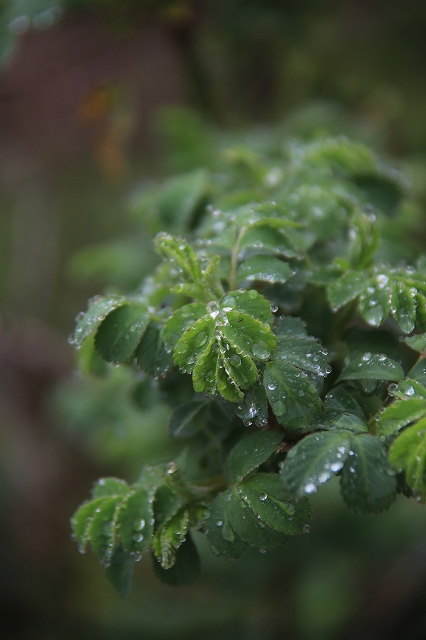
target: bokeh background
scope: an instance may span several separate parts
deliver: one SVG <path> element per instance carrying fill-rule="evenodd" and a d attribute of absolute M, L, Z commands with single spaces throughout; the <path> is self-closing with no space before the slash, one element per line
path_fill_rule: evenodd
<path fill-rule="evenodd" d="M 155 178 L 212 164 L 214 154 L 230 140 L 258 141 L 270 127 L 281 133 L 345 132 L 369 143 L 407 172 L 424 210 L 426 199 L 426 5 L 423 0 L 304 0 L 0 0 L 0 382 L 0 636 L 8 640 L 132 640 L 138 638 L 227 640 L 422 639 L 426 638 L 426 513 L 423 506 L 400 499 L 390 512 L 379 517 L 353 516 L 342 505 L 335 486 L 326 487 L 315 499 L 312 533 L 292 542 L 284 552 L 261 555 L 254 552 L 234 564 L 215 559 L 199 539 L 204 568 L 202 576 L 193 586 L 176 589 L 159 585 L 148 562 L 138 563 L 132 596 L 123 602 L 112 590 L 95 558 L 80 555 L 70 538 L 69 518 L 99 476 L 115 474 L 132 482 L 142 462 L 169 455 L 165 416 L 154 410 L 141 428 L 137 399 L 129 397 L 128 375 L 118 370 L 106 381 L 83 381 L 75 375 L 74 354 L 67 341 L 76 313 L 86 308 L 86 299 L 108 287 L 132 288 L 151 263 L 150 226 L 137 199 Z M 426 239 L 425 224 L 419 242 Z"/>

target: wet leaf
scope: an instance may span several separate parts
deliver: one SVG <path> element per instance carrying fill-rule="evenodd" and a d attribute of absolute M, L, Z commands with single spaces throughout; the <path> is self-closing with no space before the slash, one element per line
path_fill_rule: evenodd
<path fill-rule="evenodd" d="M 228 558 L 239 558 L 245 550 L 247 545 L 235 532 L 232 528 L 230 524 L 228 512 L 229 493 L 219 493 L 209 507 L 210 515 L 205 525 L 206 531 L 206 535 L 212 550 L 216 555 Z"/>
<path fill-rule="evenodd" d="M 337 310 L 344 305 L 358 297 L 363 291 L 365 287 L 365 274 L 353 271 L 349 271 L 331 284 L 328 289 L 328 299 L 333 310 Z"/>
<path fill-rule="evenodd" d="M 153 532 L 153 492 L 145 488 L 141 488 L 136 490 L 124 501 L 119 510 L 117 517 L 117 523 L 120 539 L 123 546 L 130 552 L 141 554 L 149 548 L 151 544 Z"/>
<path fill-rule="evenodd" d="M 426 416 L 426 399 L 420 398 L 408 398 L 410 399 L 396 401 L 385 409 L 379 416 L 377 422 L 377 431 L 380 436 L 391 436 L 408 425 Z M 414 394 L 414 388 L 412 388 Z"/>
<path fill-rule="evenodd" d="M 231 451 L 229 455 L 227 464 L 229 472 L 230 478 L 235 481 L 240 481 L 252 471 L 258 467 L 269 458 L 276 450 L 282 439 L 282 435 L 280 432 L 268 431 L 262 431 L 244 435 Z"/>
<path fill-rule="evenodd" d="M 250 545 L 262 550 L 271 550 L 283 548 L 289 539 L 287 535 L 270 528 L 260 521 L 249 507 L 245 503 L 242 499 L 236 488 L 231 492 L 228 507 L 229 520 L 233 529 L 241 539 Z"/>
<path fill-rule="evenodd" d="M 409 333 L 414 329 L 416 320 L 416 305 L 415 296 L 416 290 L 411 288 L 401 282 L 396 284 L 393 288 L 391 301 L 392 309 L 392 314 L 396 322 L 405 333 Z"/>
<path fill-rule="evenodd" d="M 395 499 L 397 483 L 395 473 L 390 465 L 385 451 L 380 441 L 371 435 L 361 435 L 351 440 L 351 450 L 342 470 L 341 479 L 341 490 L 343 498 L 347 506 L 357 513 L 379 513 L 389 507 Z"/>
<path fill-rule="evenodd" d="M 356 355 L 343 370 L 339 377 L 339 380 L 355 380 L 360 379 L 383 380 L 393 380 L 397 381 L 402 380 L 405 376 L 403 369 L 398 363 L 383 354 L 374 354 L 367 352 L 362 355 Z"/>
<path fill-rule="evenodd" d="M 324 412 L 320 413 L 315 420 L 314 425 L 317 429 L 336 430 L 338 431 L 345 430 L 349 431 L 354 434 L 368 433 L 368 426 L 364 418 L 356 414 L 351 413 L 338 409 L 327 408 Z"/>
<path fill-rule="evenodd" d="M 213 395 L 217 391 L 226 399 L 232 402 L 237 402 L 243 398 L 242 389 L 248 389 L 257 381 L 258 373 L 255 361 L 267 360 L 276 346 L 276 339 L 267 323 L 272 317 L 269 303 L 254 290 L 244 292 L 233 292 L 223 297 L 220 303 L 213 302 L 207 305 L 196 303 L 184 307 L 174 314 L 164 327 L 163 336 L 168 343 L 174 346 L 174 362 L 184 371 L 192 373 L 195 391 Z M 251 315 L 245 311 L 251 310 Z"/>
<path fill-rule="evenodd" d="M 296 498 L 315 493 L 320 486 L 326 482 L 341 470 L 349 453 L 351 442 L 351 432 L 334 431 L 312 433 L 304 438 L 289 451 L 280 472 L 282 484 L 287 496 Z"/>
<path fill-rule="evenodd" d="M 412 349 L 421 353 L 426 351 L 426 333 L 420 334 L 404 338 L 404 342 Z"/>
<path fill-rule="evenodd" d="M 246 392 L 243 399 L 237 407 L 235 411 L 236 415 L 243 420 L 245 424 L 250 425 L 254 422 L 257 426 L 262 427 L 266 425 L 268 421 L 268 406 L 266 393 L 262 384 L 258 381 Z"/>
<path fill-rule="evenodd" d="M 112 477 L 107 478 L 102 478 L 97 481 L 92 491 L 92 498 L 95 499 L 102 497 L 108 497 L 113 496 L 126 495 L 130 490 L 129 486 L 123 480 Z"/>
<path fill-rule="evenodd" d="M 73 341 L 78 347 L 90 335 L 96 333 L 97 330 L 102 321 L 108 316 L 108 314 L 122 305 L 126 302 L 125 298 L 120 296 L 111 296 L 102 298 L 100 297 L 94 299 L 89 305 L 88 311 L 81 316 L 77 323 L 73 339 Z"/>
<path fill-rule="evenodd" d="M 236 273 L 237 282 L 242 282 L 246 280 L 251 281 L 260 281 L 274 283 L 281 283 L 285 282 L 293 275 L 293 271 L 287 263 L 273 256 L 267 255 L 256 255 L 244 260 L 239 266 Z"/>
<path fill-rule="evenodd" d="M 426 357 L 419 360 L 409 372 L 407 377 L 411 378 L 420 383 L 426 388 Z"/>
<path fill-rule="evenodd" d="M 267 364 L 264 372 L 263 383 L 272 409 L 280 424 L 289 429 L 298 431 L 305 430 L 309 427 L 314 417 L 319 411 L 322 404 L 316 389 L 305 374 L 292 365 L 284 362 L 275 361 Z"/>
<path fill-rule="evenodd" d="M 424 418 L 415 425 L 407 429 L 400 434 L 393 444 L 390 451 L 389 458 L 390 462 L 398 472 L 404 471 L 407 484 L 422 500 L 426 500 L 426 418 Z"/>
<path fill-rule="evenodd" d="M 150 314 L 144 304 L 133 302 L 128 302 L 110 312 L 100 325 L 95 336 L 95 345 L 96 349 L 103 359 L 109 362 L 123 362 L 129 359 L 135 351 L 148 325 Z"/>
<path fill-rule="evenodd" d="M 113 551 L 116 533 L 114 518 L 118 507 L 122 501 L 122 497 L 113 496 L 105 499 L 102 505 L 95 510 L 89 526 L 87 530 L 87 534 L 90 541 L 90 545 L 94 553 L 102 560 L 109 561 Z"/>
<path fill-rule="evenodd" d="M 130 595 L 134 565 L 134 561 L 129 553 L 119 546 L 114 551 L 111 557 L 109 566 L 106 571 L 106 574 L 110 584 L 114 587 L 121 597 L 126 598 Z"/>
<path fill-rule="evenodd" d="M 185 542 L 177 549 L 173 565 L 166 569 L 153 555 L 154 569 L 155 573 L 162 582 L 171 586 L 176 586 L 192 584 L 199 574 L 201 569 L 201 564 L 199 555 L 191 536 L 188 535 Z"/>
<path fill-rule="evenodd" d="M 192 401 L 177 408 L 173 413 L 170 420 L 169 429 L 170 435 L 175 438 L 187 438 L 192 436 L 199 432 L 205 425 L 209 416 L 209 402 L 197 400 L 199 401 Z"/>
<path fill-rule="evenodd" d="M 307 500 L 301 500 L 297 502 L 290 502 L 278 475 L 269 473 L 258 473 L 243 481 L 237 489 L 242 499 L 258 518 L 270 528 L 288 535 L 295 535 L 303 533 L 303 529 L 310 518 L 310 507 Z"/>
<path fill-rule="evenodd" d="M 175 564 L 176 558 L 176 553 L 178 549 L 185 541 L 188 533 L 189 521 L 189 515 L 187 510 L 183 509 L 175 514 L 170 520 L 155 533 L 153 541 L 153 549 L 155 556 L 160 563 L 163 569 L 170 569 Z"/>
<path fill-rule="evenodd" d="M 173 367 L 173 361 L 171 352 L 167 350 L 161 334 L 162 325 L 151 321 L 148 325 L 134 354 L 139 367 L 150 375 L 162 377 Z"/>

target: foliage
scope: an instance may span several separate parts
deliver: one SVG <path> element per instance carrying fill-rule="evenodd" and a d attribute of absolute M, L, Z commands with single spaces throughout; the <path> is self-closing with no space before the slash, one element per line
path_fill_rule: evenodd
<path fill-rule="evenodd" d="M 248 546 L 264 551 L 282 548 L 294 536 L 308 531 L 311 511 L 308 497 L 337 475 L 345 504 L 356 513 L 373 514 L 389 508 L 399 493 L 425 501 L 426 429 L 426 261 L 419 256 L 415 265 L 403 263 L 388 228 L 399 223 L 411 202 L 406 180 L 362 144 L 340 137 L 303 142 L 292 140 L 256 151 L 240 146 L 227 152 L 221 169 L 188 172 L 139 194 L 136 208 L 148 217 L 153 230 L 166 223 L 170 232 L 158 232 L 154 243 L 161 260 L 130 296 L 116 293 L 92 299 L 86 312 L 79 315 L 72 341 L 79 350 L 78 358 L 85 375 L 110 377 L 118 365 L 142 392 L 140 429 L 144 429 L 144 415 L 156 405 L 168 408 L 169 434 L 177 449 L 173 460 L 144 465 L 138 479 L 131 484 L 113 477 L 96 482 L 90 500 L 79 507 L 72 520 L 73 533 L 82 551 L 89 545 L 106 568 L 109 579 L 123 595 L 129 592 L 132 567 L 144 553 L 151 553 L 158 577 L 170 585 L 188 583 L 196 577 L 201 566 L 191 532 L 204 532 L 214 554 L 226 558 L 239 558 Z"/>

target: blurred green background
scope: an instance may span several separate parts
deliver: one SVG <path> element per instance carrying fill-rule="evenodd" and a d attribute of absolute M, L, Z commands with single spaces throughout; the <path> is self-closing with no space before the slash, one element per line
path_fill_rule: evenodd
<path fill-rule="evenodd" d="M 168 457 L 171 446 L 167 439 L 167 414 L 155 407 L 141 425 L 137 407 L 144 399 L 131 397 L 128 374 L 117 368 L 106 382 L 82 381 L 74 372 L 74 354 L 66 341 L 78 312 L 86 308 L 86 300 L 105 288 L 131 288 L 153 263 L 149 237 L 157 229 L 141 205 L 140 194 L 155 178 L 204 166 L 216 168 L 222 149 L 241 140 L 256 147 L 277 136 L 345 132 L 369 143 L 406 172 L 423 206 L 426 199 L 426 5 L 423 0 L 375 2 L 364 0 L 26 0 L 0 0 L 0 289 L 2 301 L 0 320 L 0 495 L 2 519 L 0 534 L 0 636 L 12 640 L 149 638 L 225 640 L 426 638 L 426 513 L 423 506 L 400 499 L 390 513 L 377 517 L 354 516 L 344 508 L 333 484 L 314 499 L 312 533 L 290 543 L 284 552 L 261 555 L 253 552 L 234 564 L 214 558 L 199 538 L 204 570 L 199 582 L 176 590 L 158 584 L 149 562 L 140 562 L 131 599 L 123 602 L 111 589 L 94 557 L 81 557 L 70 538 L 69 519 L 98 476 L 114 474 L 133 481 L 142 463 Z M 426 237 L 423 217 L 420 246 Z"/>

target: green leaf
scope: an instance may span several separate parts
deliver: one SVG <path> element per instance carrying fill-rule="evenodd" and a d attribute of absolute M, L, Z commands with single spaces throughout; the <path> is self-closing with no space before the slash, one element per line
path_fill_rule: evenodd
<path fill-rule="evenodd" d="M 134 566 L 134 561 L 129 553 L 119 546 L 114 551 L 111 557 L 110 563 L 106 571 L 106 575 L 110 583 L 119 594 L 121 597 L 126 598 L 130 595 L 132 582 L 132 577 Z"/>
<path fill-rule="evenodd" d="M 282 548 L 287 543 L 288 539 L 287 535 L 270 528 L 260 521 L 254 513 L 245 503 L 238 492 L 237 488 L 234 488 L 229 497 L 228 510 L 229 518 L 232 528 L 242 540 L 251 546 L 257 547 L 261 550 L 273 550 Z"/>
<path fill-rule="evenodd" d="M 375 216 L 367 215 L 361 210 L 355 207 L 350 220 L 352 227 L 349 237 L 349 254 L 352 265 L 360 269 L 371 266 L 372 261 L 374 254 L 378 248 L 380 243 L 380 236 Z"/>
<path fill-rule="evenodd" d="M 300 318 L 288 316 L 286 317 L 278 317 L 274 330 L 274 332 L 279 339 L 285 337 L 300 337 L 304 338 L 307 337 L 307 333 L 306 326 Z"/>
<path fill-rule="evenodd" d="M 282 439 L 283 434 L 279 432 L 269 431 L 263 431 L 244 435 L 231 451 L 228 458 L 228 467 L 230 478 L 235 481 L 240 481 L 251 472 L 272 456 Z"/>
<path fill-rule="evenodd" d="M 272 228 L 279 229 L 291 228 L 295 229 L 304 227 L 304 224 L 287 218 L 279 217 L 261 217 L 256 221 L 248 225 L 251 227 L 267 226 Z"/>
<path fill-rule="evenodd" d="M 416 305 L 415 298 L 416 290 L 409 287 L 401 282 L 394 284 L 392 292 L 391 304 L 393 317 L 404 333 L 409 333 L 414 329 L 416 320 Z"/>
<path fill-rule="evenodd" d="M 326 408 L 326 410 L 319 414 L 314 423 L 315 428 L 338 431 L 345 430 L 349 431 L 354 434 L 368 433 L 368 426 L 364 418 L 352 413 L 346 412 L 339 409 Z"/>
<path fill-rule="evenodd" d="M 108 497 L 113 496 L 126 495 L 130 490 L 129 486 L 122 480 L 112 477 L 107 478 L 103 478 L 99 479 L 92 490 L 92 496 L 94 500 L 101 497 Z"/>
<path fill-rule="evenodd" d="M 136 554 L 141 554 L 149 548 L 151 544 L 153 532 L 153 491 L 143 488 L 137 488 L 124 502 L 120 508 L 117 518 L 117 523 L 119 530 L 119 536 L 122 543 L 127 550 Z"/>
<path fill-rule="evenodd" d="M 314 167 L 322 166 L 326 165 L 339 175 L 351 176 L 360 175 L 371 174 L 375 175 L 379 164 L 377 158 L 371 150 L 363 144 L 350 140 L 342 135 L 338 137 L 332 137 L 322 138 L 306 145 L 301 150 L 298 144 L 295 150 L 296 159 L 300 159 L 301 151 L 303 154 L 303 159 Z"/>
<path fill-rule="evenodd" d="M 333 310 L 336 311 L 341 307 L 358 297 L 363 291 L 365 287 L 365 274 L 363 273 L 353 271 L 349 271 L 342 276 L 328 287 L 328 299 Z"/>
<path fill-rule="evenodd" d="M 131 357 L 139 343 L 143 334 L 147 327 L 150 316 L 149 312 L 143 304 L 135 302 L 129 302 L 110 312 L 100 325 L 95 336 L 95 345 L 98 352 L 107 362 L 123 362 L 127 360 Z"/>
<path fill-rule="evenodd" d="M 201 567 L 200 557 L 191 536 L 188 534 L 185 542 L 177 549 L 174 563 L 170 568 L 166 568 L 153 557 L 154 565 L 154 570 L 158 578 L 164 583 L 173 586 L 187 585 L 193 583 L 200 573 Z"/>
<path fill-rule="evenodd" d="M 393 384 L 389 385 L 388 390 L 389 395 L 398 398 L 405 400 L 415 397 L 416 398 L 426 398 L 426 389 L 424 385 L 417 381 L 409 378 L 407 378 L 397 384 Z"/>
<path fill-rule="evenodd" d="M 242 499 L 260 520 L 272 529 L 290 535 L 295 535 L 303 533 L 304 527 L 310 518 L 310 507 L 307 499 L 292 503 L 288 501 L 288 496 L 277 474 L 263 473 L 258 473 L 243 481 L 237 489 Z"/>
<path fill-rule="evenodd" d="M 267 300 L 254 289 L 246 290 L 231 291 L 224 296 L 221 301 L 221 308 L 226 311 L 238 311 L 251 316 L 261 322 L 267 324 L 271 324 L 274 320 L 269 301 Z"/>
<path fill-rule="evenodd" d="M 426 399 L 420 398 L 410 398 L 410 399 L 395 401 L 384 410 L 379 416 L 377 422 L 377 431 L 380 436 L 388 436 L 392 435 L 408 425 L 426 416 Z"/>
<path fill-rule="evenodd" d="M 286 258 L 294 258 L 301 257 L 300 252 L 289 239 L 278 229 L 272 228 L 267 224 L 263 224 L 259 223 L 258 225 L 249 227 L 242 238 L 240 245 L 240 249 L 251 248 L 262 250 L 267 249 L 274 253 L 282 256 Z"/>
<path fill-rule="evenodd" d="M 163 335 L 166 341 L 175 345 L 174 361 L 183 371 L 193 373 L 194 390 L 198 392 L 213 394 L 217 391 L 226 399 L 233 402 L 243 399 L 242 390 L 250 387 L 257 381 L 258 373 L 254 360 L 266 360 L 276 346 L 276 339 L 268 325 L 263 321 L 273 319 L 269 303 L 255 291 L 226 294 L 220 304 L 213 302 L 204 306 L 204 314 L 187 328 L 186 322 L 188 318 L 202 313 L 201 304 L 188 305 L 175 313 L 167 323 L 163 331 Z M 184 326 L 184 334 L 175 342 L 178 332 Z M 244 311 L 249 309 L 252 302 L 251 316 Z M 262 321 L 256 318 L 261 317 Z"/>
<path fill-rule="evenodd" d="M 206 535 L 212 550 L 216 555 L 228 558 L 238 558 L 242 555 L 246 548 L 246 544 L 233 530 L 230 524 L 228 510 L 228 493 L 219 493 L 209 507 L 210 515 L 205 525 Z"/>
<path fill-rule="evenodd" d="M 321 407 L 321 401 L 315 388 L 306 375 L 292 365 L 284 362 L 275 361 L 267 364 L 264 372 L 263 383 L 272 409 L 280 424 L 291 430 L 303 430 L 308 428 L 314 417 L 319 411 Z"/>
<path fill-rule="evenodd" d="M 203 285 L 215 295 L 215 297 L 220 298 L 224 296 L 224 291 L 221 283 L 220 276 L 220 271 L 221 255 L 214 255 L 209 261 L 203 273 Z"/>
<path fill-rule="evenodd" d="M 161 325 L 154 322 L 149 323 L 135 352 L 135 356 L 138 366 L 150 375 L 162 377 L 173 367 L 173 361 L 171 352 L 167 350 L 161 334 Z"/>
<path fill-rule="evenodd" d="M 94 500 L 83 503 L 78 509 L 71 519 L 71 524 L 73 535 L 79 546 L 80 553 L 84 553 L 89 539 L 89 530 L 92 519 L 97 509 L 101 509 L 102 507 L 108 499 L 107 497 L 101 497 Z"/>
<path fill-rule="evenodd" d="M 174 564 L 176 560 L 176 550 L 184 543 L 187 536 L 189 524 L 189 515 L 187 510 L 183 509 L 177 513 L 162 527 L 155 533 L 153 541 L 153 550 L 156 557 L 159 561 L 163 569 L 170 569 Z"/>
<path fill-rule="evenodd" d="M 391 309 L 390 304 L 390 291 L 389 287 L 385 287 L 376 281 L 381 277 L 379 274 L 376 278 L 366 282 L 366 288 L 360 297 L 359 302 L 359 310 L 363 319 L 370 325 L 375 327 L 379 327 L 389 315 Z M 382 277 L 387 278 L 387 276 L 383 275 Z"/>
<path fill-rule="evenodd" d="M 180 406 L 172 414 L 169 425 L 169 432 L 172 437 L 177 438 L 187 438 L 194 435 L 200 431 L 206 423 L 209 413 L 209 402 L 197 400 L 195 400 Z"/>
<path fill-rule="evenodd" d="M 188 329 L 198 320 L 206 314 L 206 304 L 197 302 L 186 305 L 175 311 L 167 322 L 162 331 L 162 336 L 166 345 L 166 350 L 174 348 L 184 332 Z"/>
<path fill-rule="evenodd" d="M 422 353 L 426 351 L 426 332 L 421 334 L 416 335 L 409 337 L 404 337 L 404 342 L 411 348 L 418 352 Z"/>
<path fill-rule="evenodd" d="M 154 507 L 155 525 L 157 529 L 164 525 L 172 519 L 183 505 L 183 501 L 181 497 L 166 485 L 162 485 L 157 491 L 155 496 Z"/>
<path fill-rule="evenodd" d="M 246 392 L 242 401 L 237 407 L 235 411 L 236 415 L 248 426 L 254 423 L 261 428 L 266 425 L 268 421 L 268 407 L 266 394 L 263 385 L 258 381 Z"/>
<path fill-rule="evenodd" d="M 281 283 L 285 282 L 293 275 L 293 271 L 287 263 L 274 256 L 266 255 L 255 255 L 243 261 L 238 267 L 236 273 L 237 282 L 242 282 L 246 280 L 251 281 L 260 281 L 274 283 Z"/>
<path fill-rule="evenodd" d="M 73 344 L 79 347 L 87 337 L 93 333 L 95 333 L 101 323 L 107 316 L 111 312 L 122 305 L 126 302 L 125 298 L 118 296 L 110 296 L 105 298 L 97 297 L 93 298 L 89 305 L 88 311 L 81 316 L 78 320 L 73 338 Z"/>
<path fill-rule="evenodd" d="M 378 513 L 390 507 L 396 496 L 396 483 L 395 473 L 389 463 L 384 448 L 378 439 L 370 435 L 361 435 L 351 440 L 351 450 L 342 470 L 341 479 L 341 489 L 343 498 L 347 506 L 357 513 Z"/>
<path fill-rule="evenodd" d="M 157 250 L 177 271 L 181 276 L 181 280 L 189 282 L 196 282 L 202 279 L 202 273 L 199 261 L 193 248 L 182 238 L 176 238 L 165 232 L 160 232 L 155 238 L 155 245 Z"/>
<path fill-rule="evenodd" d="M 325 400 L 327 408 L 338 410 L 344 413 L 353 414 L 364 420 L 364 414 L 362 409 L 351 393 L 348 392 L 343 385 L 335 386 L 332 391 L 327 394 Z"/>
<path fill-rule="evenodd" d="M 341 470 L 350 451 L 351 437 L 350 432 L 328 431 L 311 434 L 305 437 L 289 451 L 281 469 L 281 480 L 287 496 L 298 497 L 315 493 L 318 488 Z"/>
<path fill-rule="evenodd" d="M 205 496 L 210 490 L 207 488 L 191 482 L 185 476 L 177 462 L 172 462 L 167 466 L 167 471 L 164 475 L 164 482 L 172 491 L 186 500 L 193 500 Z"/>
<path fill-rule="evenodd" d="M 76 358 L 79 370 L 83 376 L 87 376 L 92 375 L 100 377 L 104 377 L 108 371 L 108 365 L 102 357 L 98 353 L 95 348 L 94 338 L 95 338 L 93 333 L 84 340 L 78 350 Z"/>
<path fill-rule="evenodd" d="M 408 377 L 420 383 L 426 388 L 426 357 L 419 360 L 409 372 Z"/>
<path fill-rule="evenodd" d="M 422 500 L 426 500 L 426 418 L 424 418 L 416 424 L 401 433 L 392 445 L 389 456 L 390 462 L 398 472 L 404 471 L 407 483 L 411 488 Z"/>
<path fill-rule="evenodd" d="M 383 354 L 373 354 L 367 352 L 362 355 L 356 355 L 343 370 L 339 377 L 339 380 L 355 380 L 360 379 L 383 380 L 393 380 L 397 381 L 402 380 L 405 376 L 403 369 L 399 364 L 390 358 Z"/>
<path fill-rule="evenodd" d="M 146 465 L 143 467 L 141 472 L 137 481 L 133 486 L 137 488 L 141 487 L 148 491 L 154 496 L 156 489 L 163 484 L 163 477 L 167 470 L 167 463 L 161 463 L 154 466 Z"/>
<path fill-rule="evenodd" d="M 327 358 L 328 358 L 328 353 L 321 345 L 309 337 L 279 337 L 277 348 L 273 355 L 274 360 L 286 362 L 300 369 L 314 373 L 318 375 L 325 376 L 329 373 Z"/>
<path fill-rule="evenodd" d="M 88 538 L 93 552 L 100 558 L 105 561 L 109 561 L 113 551 L 116 533 L 114 516 L 118 507 L 122 500 L 122 497 L 113 496 L 105 499 L 102 505 L 97 508 L 94 513 L 87 531 Z"/>

